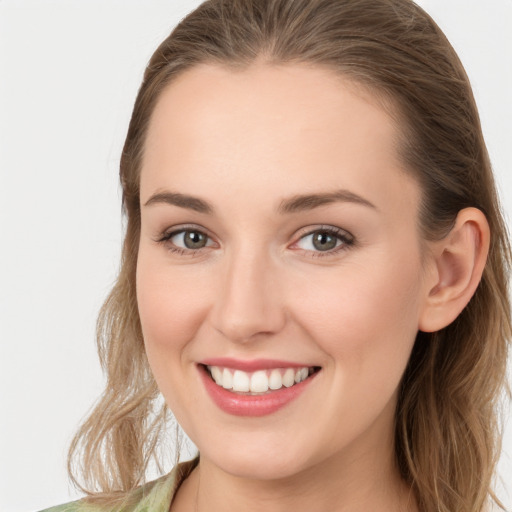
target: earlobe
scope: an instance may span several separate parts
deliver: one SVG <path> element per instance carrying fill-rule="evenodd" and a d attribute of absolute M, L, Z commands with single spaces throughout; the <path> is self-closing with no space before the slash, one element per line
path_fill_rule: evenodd
<path fill-rule="evenodd" d="M 426 332 L 432 332 L 440 330 L 454 321 L 468 303 L 475 292 L 480 281 L 485 265 L 489 248 L 490 238 L 490 229 L 485 215 L 479 210 L 475 208 L 466 208 L 459 212 L 454 226 L 446 237 L 435 243 L 432 253 L 433 265 L 432 280 L 427 286 L 427 292 L 419 323 L 419 330 Z"/>

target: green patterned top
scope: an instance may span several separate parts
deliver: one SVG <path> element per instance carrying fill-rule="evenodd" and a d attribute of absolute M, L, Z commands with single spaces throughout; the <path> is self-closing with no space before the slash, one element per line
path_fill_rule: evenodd
<path fill-rule="evenodd" d="M 87 503 L 83 500 L 75 501 L 46 509 L 40 512 L 169 512 L 170 506 L 173 498 L 181 482 L 187 477 L 197 464 L 198 459 L 177 465 L 169 474 L 168 474 L 139 487 L 128 493 L 123 503 L 113 506 L 109 506 Z"/>

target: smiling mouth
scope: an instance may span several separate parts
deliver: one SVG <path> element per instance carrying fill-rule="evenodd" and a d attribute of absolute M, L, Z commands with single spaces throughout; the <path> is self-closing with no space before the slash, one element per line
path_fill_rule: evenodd
<path fill-rule="evenodd" d="M 306 380 L 319 371 L 320 367 L 277 368 L 251 372 L 219 366 L 207 365 L 209 366 L 202 365 L 216 385 L 224 389 L 238 394 L 251 395 L 259 395 L 268 394 L 286 388 L 290 388 Z"/>

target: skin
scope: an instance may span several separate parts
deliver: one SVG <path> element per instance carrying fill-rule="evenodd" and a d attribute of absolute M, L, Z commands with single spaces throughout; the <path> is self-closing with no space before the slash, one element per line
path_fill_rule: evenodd
<path fill-rule="evenodd" d="M 200 465 L 180 488 L 171 510 L 183 510 L 350 511 L 417 510 L 394 464 L 393 423 L 398 387 L 418 331 L 426 321 L 433 330 L 446 319 L 432 320 L 432 297 L 450 280 L 439 262 L 446 258 L 447 247 L 431 246 L 426 257 L 418 226 L 419 186 L 403 168 L 396 151 L 397 127 L 375 98 L 327 70 L 297 65 L 274 67 L 259 63 L 240 73 L 213 65 L 200 65 L 182 74 L 162 94 L 151 119 L 141 174 L 141 233 L 137 272 L 137 298 L 148 358 L 156 380 L 172 412 L 201 452 Z M 269 358 L 322 367 L 319 373 L 299 398 L 271 415 L 253 418 L 232 416 L 219 409 L 210 399 L 199 376 L 197 363 L 210 357 L 231 357 L 243 360 Z M 370 203 L 339 200 L 292 212 L 278 212 L 282 202 L 299 195 L 328 193 L 346 190 Z M 349 233 L 352 244 L 340 241 L 337 249 L 321 252 L 312 245 L 309 234 L 329 225 Z M 185 194 L 209 202 L 212 212 L 202 212 L 150 198 L 166 192 Z M 163 242 L 162 236 L 183 228 L 207 234 L 208 245 L 196 251 L 186 248 L 180 235 Z M 478 240 L 472 215 L 460 225 L 467 243 Z M 454 267 L 452 250 L 446 273 Z"/>

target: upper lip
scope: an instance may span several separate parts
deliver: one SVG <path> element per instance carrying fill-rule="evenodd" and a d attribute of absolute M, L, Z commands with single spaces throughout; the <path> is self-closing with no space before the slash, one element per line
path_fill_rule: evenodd
<path fill-rule="evenodd" d="M 200 361 L 200 364 L 207 366 L 215 366 L 248 372 L 253 372 L 258 370 L 262 370 L 278 368 L 297 368 L 312 367 L 316 365 L 281 360 L 267 359 L 240 360 L 238 359 L 223 357 L 217 358 L 210 358 Z"/>

